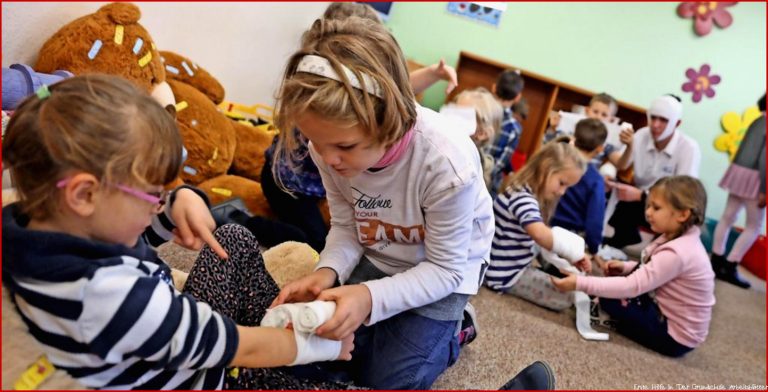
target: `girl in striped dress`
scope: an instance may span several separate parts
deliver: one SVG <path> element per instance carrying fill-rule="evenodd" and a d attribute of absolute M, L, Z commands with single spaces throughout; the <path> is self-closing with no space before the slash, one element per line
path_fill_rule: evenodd
<path fill-rule="evenodd" d="M 495 232 L 492 245 L 490 266 L 486 274 L 485 283 L 491 289 L 515 295 L 550 309 L 561 310 L 571 306 L 573 302 L 570 293 L 561 293 L 552 284 L 548 273 L 531 265 L 538 252 L 551 252 L 575 264 L 580 270 L 589 271 L 592 263 L 585 256 L 583 238 L 560 227 L 551 228 L 546 224 L 552 215 L 558 201 L 568 188 L 578 182 L 586 170 L 586 163 L 575 147 L 565 142 L 550 142 L 534 154 L 522 169 L 513 175 L 504 192 L 494 200 Z"/>

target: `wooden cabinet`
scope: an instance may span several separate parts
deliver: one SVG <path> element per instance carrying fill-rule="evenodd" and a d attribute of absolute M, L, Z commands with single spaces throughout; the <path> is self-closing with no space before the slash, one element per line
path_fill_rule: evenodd
<path fill-rule="evenodd" d="M 456 69 L 458 76 L 458 86 L 447 98 L 448 102 L 457 94 L 463 90 L 482 86 L 490 90 L 500 73 L 506 69 L 520 69 L 525 82 L 523 93 L 530 107 L 527 119 L 522 122 L 523 133 L 517 149 L 529 156 L 539 148 L 548 122 L 548 116 L 551 110 L 571 111 L 574 104 L 587 106 L 592 96 L 600 92 L 595 92 L 558 81 L 520 68 L 510 64 L 506 64 L 467 52 L 461 51 Z M 632 124 L 636 130 L 645 126 L 647 122 L 645 109 L 619 100 L 617 117 Z"/>

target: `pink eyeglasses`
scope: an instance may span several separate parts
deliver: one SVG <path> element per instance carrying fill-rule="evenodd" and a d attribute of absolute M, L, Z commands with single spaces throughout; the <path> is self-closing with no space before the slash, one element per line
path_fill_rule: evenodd
<path fill-rule="evenodd" d="M 164 190 L 159 192 L 148 193 L 122 184 L 117 183 L 108 185 L 118 188 L 117 189 L 140 199 L 146 201 L 155 206 L 156 210 L 159 211 L 164 207 L 168 191 Z M 57 188 L 64 188 L 72 179 L 68 177 L 61 180 L 56 184 Z"/>

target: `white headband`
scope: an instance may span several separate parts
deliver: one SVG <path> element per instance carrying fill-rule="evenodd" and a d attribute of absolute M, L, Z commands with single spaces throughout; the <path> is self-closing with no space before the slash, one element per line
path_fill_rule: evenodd
<path fill-rule="evenodd" d="M 326 58 L 314 55 L 305 55 L 300 61 L 295 72 L 302 72 L 309 73 L 329 78 L 343 83 L 343 79 L 336 73 L 330 62 Z M 365 73 L 361 73 L 367 92 L 382 99 L 383 94 L 378 83 Z M 360 82 L 356 75 L 348 68 L 342 64 L 340 65 L 351 85 L 358 89 L 363 90 Z"/>
<path fill-rule="evenodd" d="M 668 121 L 667 126 L 664 131 L 658 138 L 659 141 L 665 140 L 671 136 L 677 126 L 678 121 L 682 118 L 682 103 L 669 95 L 665 95 L 654 100 L 649 108 L 647 112 L 648 116 L 648 123 L 650 124 L 651 120 L 650 116 L 656 116 L 664 118 Z"/>

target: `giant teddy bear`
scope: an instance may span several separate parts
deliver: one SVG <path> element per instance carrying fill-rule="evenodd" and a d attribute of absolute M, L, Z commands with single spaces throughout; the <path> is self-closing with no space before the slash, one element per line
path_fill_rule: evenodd
<path fill-rule="evenodd" d="M 180 180 L 199 187 L 206 192 L 214 204 L 233 197 L 240 197 L 251 212 L 260 216 L 272 216 L 258 182 L 264 161 L 264 152 L 277 132 L 231 120 L 216 109 L 216 105 L 224 98 L 224 89 L 208 72 L 191 60 L 170 52 L 159 52 L 154 41 L 144 27 L 138 23 L 141 15 L 139 8 L 131 3 L 112 3 L 103 6 L 94 13 L 77 19 L 64 26 L 44 43 L 34 68 L 40 72 L 67 70 L 77 75 L 88 73 L 105 73 L 125 77 L 153 95 L 163 106 L 175 105 L 178 124 L 187 154 Z"/>

